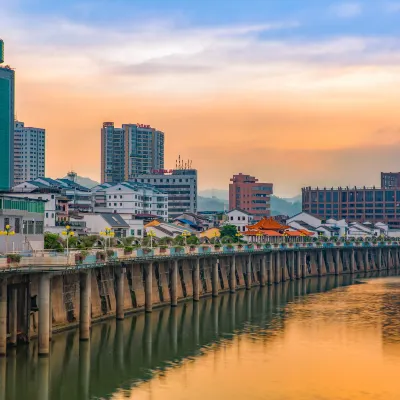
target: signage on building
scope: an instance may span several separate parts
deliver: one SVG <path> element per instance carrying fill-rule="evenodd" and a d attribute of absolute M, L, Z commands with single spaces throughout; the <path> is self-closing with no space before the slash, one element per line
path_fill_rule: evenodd
<path fill-rule="evenodd" d="M 175 170 L 171 169 L 153 169 L 152 168 L 151 173 L 156 174 L 163 174 L 174 173 Z"/>
<path fill-rule="evenodd" d="M 150 125 L 142 124 L 136 123 L 138 124 L 136 124 L 138 128 L 143 128 L 150 129 L 151 127 Z"/>

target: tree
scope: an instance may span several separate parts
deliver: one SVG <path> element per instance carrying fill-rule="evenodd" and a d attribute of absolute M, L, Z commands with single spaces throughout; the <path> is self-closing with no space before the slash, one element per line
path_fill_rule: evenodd
<path fill-rule="evenodd" d="M 221 238 L 226 237 L 228 237 L 235 238 L 238 231 L 235 225 L 225 225 L 220 228 L 220 230 Z"/>
<path fill-rule="evenodd" d="M 62 245 L 62 241 L 58 235 L 57 234 L 49 233 L 48 232 L 44 234 L 44 248 L 47 250 L 54 250 L 60 252 L 64 251 L 64 246 Z"/>

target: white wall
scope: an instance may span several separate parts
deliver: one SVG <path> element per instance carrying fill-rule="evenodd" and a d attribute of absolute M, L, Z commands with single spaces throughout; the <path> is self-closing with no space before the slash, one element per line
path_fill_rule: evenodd
<path fill-rule="evenodd" d="M 227 213 L 227 215 L 228 219 L 227 224 L 236 226 L 237 230 L 241 232 L 243 232 L 247 230 L 246 226 L 252 224 L 253 222 L 253 217 L 249 215 L 248 214 L 238 210 L 233 210 Z"/>
<path fill-rule="evenodd" d="M 125 221 L 125 222 L 129 224 L 129 229 L 128 236 L 143 237 L 144 237 L 144 227 L 143 220 L 139 220 L 133 219 L 131 214 L 120 214 L 121 216 Z"/>
<path fill-rule="evenodd" d="M 286 220 L 287 225 L 290 225 L 291 222 L 296 221 L 302 221 L 306 223 L 315 228 L 316 228 L 321 225 L 321 220 L 307 213 L 303 212 L 290 218 Z"/>

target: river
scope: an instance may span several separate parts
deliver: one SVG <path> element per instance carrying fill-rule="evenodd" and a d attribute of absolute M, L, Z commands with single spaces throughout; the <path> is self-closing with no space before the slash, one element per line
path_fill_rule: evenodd
<path fill-rule="evenodd" d="M 95 399 L 176 400 L 248 399 L 295 400 L 309 399 L 328 400 L 360 399 L 389 400 L 400 398 L 400 385 L 398 374 L 400 367 L 400 277 L 330 276 L 284 283 L 276 286 L 239 291 L 235 294 L 222 294 L 217 298 L 206 298 L 197 303 L 188 302 L 179 304 L 177 308 L 160 308 L 147 315 L 141 314 L 129 316 L 123 321 L 110 320 L 93 326 L 90 343 L 80 342 L 76 330 L 53 335 L 50 358 L 38 358 L 36 341 L 9 351 L 8 357 L 0 359 L 0 399 L 33 400 Z"/>

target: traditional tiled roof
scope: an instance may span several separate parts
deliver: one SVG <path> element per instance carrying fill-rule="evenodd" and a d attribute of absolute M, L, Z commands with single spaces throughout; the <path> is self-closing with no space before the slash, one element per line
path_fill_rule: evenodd
<path fill-rule="evenodd" d="M 248 236 L 259 236 L 260 234 L 263 236 L 283 236 L 283 234 L 273 230 L 250 230 L 243 232 L 243 235 Z"/>
<path fill-rule="evenodd" d="M 148 223 L 145 225 L 143 226 L 146 228 L 152 227 L 160 225 L 160 221 L 156 220 L 152 220 L 152 221 Z"/>
<path fill-rule="evenodd" d="M 289 227 L 281 224 L 271 217 L 269 218 L 264 218 L 257 222 L 256 224 L 247 226 L 248 230 L 278 230 L 276 231 L 288 229 Z"/>

